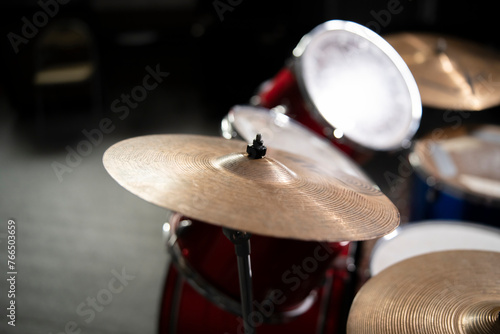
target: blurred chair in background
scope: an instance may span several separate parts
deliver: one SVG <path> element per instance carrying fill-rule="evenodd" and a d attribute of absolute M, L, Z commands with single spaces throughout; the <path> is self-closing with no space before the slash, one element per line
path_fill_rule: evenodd
<path fill-rule="evenodd" d="M 102 116 L 101 95 L 98 54 L 95 41 L 88 26 L 84 21 L 74 18 L 67 18 L 52 21 L 44 30 L 34 47 L 34 68 L 33 81 L 35 97 L 36 121 L 36 130 L 40 136 L 49 136 L 61 134 L 83 128 L 84 124 Z"/>

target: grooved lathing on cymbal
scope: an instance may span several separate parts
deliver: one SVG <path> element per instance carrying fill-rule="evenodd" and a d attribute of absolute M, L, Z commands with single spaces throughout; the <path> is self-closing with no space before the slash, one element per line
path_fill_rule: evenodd
<path fill-rule="evenodd" d="M 228 172 L 241 177 L 251 180 L 266 183 L 271 183 L 284 184 L 296 181 L 298 181 L 297 175 L 291 170 L 279 162 L 272 159 L 273 158 L 263 159 L 251 159 L 246 154 L 240 153 L 234 153 L 215 159 L 214 162 L 214 166 L 221 168 L 223 172 Z"/>
<path fill-rule="evenodd" d="M 377 334 L 390 334 L 394 333 L 419 334 L 496 334 L 500 333 L 500 321 L 498 317 L 500 310 L 500 252 L 465 250 L 455 250 L 430 253 L 410 258 L 389 267 L 373 277 L 360 289 L 352 304 L 347 325 L 347 334 L 360 334 L 364 333 Z"/>
<path fill-rule="evenodd" d="M 246 142 L 213 137 L 190 135 L 153 135 L 133 138 L 117 143 L 107 150 L 103 159 L 105 168 L 118 183 L 131 192 L 147 201 L 204 222 L 262 235 L 305 240 L 338 241 L 364 240 L 379 237 L 391 232 L 399 225 L 399 213 L 389 199 L 370 183 L 338 170 L 328 171 L 309 158 L 271 148 L 262 159 L 251 159 L 244 153 Z"/>

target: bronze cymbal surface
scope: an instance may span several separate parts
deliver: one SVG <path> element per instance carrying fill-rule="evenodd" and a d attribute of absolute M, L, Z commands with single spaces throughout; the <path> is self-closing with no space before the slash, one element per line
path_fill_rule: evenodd
<path fill-rule="evenodd" d="M 425 179 L 427 183 L 445 191 L 454 196 L 462 198 L 466 196 L 475 202 L 486 203 L 491 206 L 500 206 L 500 126 L 487 124 L 479 125 L 469 124 L 456 129 L 452 127 L 442 128 L 439 137 L 431 133 L 416 142 L 414 149 L 410 156 L 410 162 L 416 171 Z"/>
<path fill-rule="evenodd" d="M 414 334 L 500 334 L 500 252 L 466 250 L 456 250 L 431 253 L 410 258 L 387 268 L 369 280 L 359 291 L 352 303 L 347 324 L 347 334 L 359 334 L 363 333 L 378 334 Z"/>
<path fill-rule="evenodd" d="M 115 144 L 106 151 L 103 158 L 104 167 L 114 179 L 127 190 L 149 202 L 183 214 L 191 218 L 216 225 L 269 236 L 307 240 L 330 241 L 346 241 L 372 239 L 393 231 L 399 224 L 399 212 L 386 196 L 368 182 L 338 170 L 333 177 L 331 170 L 326 171 L 306 157 L 270 148 L 262 159 L 251 159 L 245 152 L 247 143 L 237 140 L 229 140 L 219 137 L 188 135 L 151 135 L 128 139 Z"/>
<path fill-rule="evenodd" d="M 473 42 L 449 36 L 444 36 L 428 33 L 411 33 L 407 32 L 388 35 L 384 37 L 396 50 L 406 62 L 416 81 L 421 95 L 422 105 L 440 109 L 449 109 L 471 111 L 480 111 L 500 104 L 500 53 Z"/>

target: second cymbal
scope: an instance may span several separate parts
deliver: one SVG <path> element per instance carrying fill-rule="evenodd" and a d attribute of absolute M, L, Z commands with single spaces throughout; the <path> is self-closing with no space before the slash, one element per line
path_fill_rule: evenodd
<path fill-rule="evenodd" d="M 357 294 L 352 304 L 347 325 L 347 334 L 423 334 L 500 334 L 500 266 L 500 253 L 496 252 L 467 250 L 456 250 L 431 253 L 410 258 L 387 268 L 369 280 Z"/>
<path fill-rule="evenodd" d="M 250 159 L 244 151 L 247 143 L 237 140 L 227 140 L 223 138 L 191 135 L 152 135 L 133 138 L 117 143 L 107 150 L 103 159 L 105 168 L 116 181 L 131 192 L 147 201 L 202 221 L 217 225 L 269 236 L 307 240 L 330 241 L 346 241 L 372 239 L 387 234 L 399 225 L 399 213 L 387 197 L 369 183 L 339 170 L 333 177 L 331 171 L 325 171 L 306 157 L 268 148 L 267 155 L 261 159 Z"/>
<path fill-rule="evenodd" d="M 422 105 L 442 109 L 450 109 L 470 111 L 477 111 L 486 109 L 500 104 L 500 53 L 479 44 L 449 36 L 443 36 L 427 33 L 399 33 L 384 36 L 387 41 L 395 48 L 408 65 L 417 83 L 421 95 Z"/>

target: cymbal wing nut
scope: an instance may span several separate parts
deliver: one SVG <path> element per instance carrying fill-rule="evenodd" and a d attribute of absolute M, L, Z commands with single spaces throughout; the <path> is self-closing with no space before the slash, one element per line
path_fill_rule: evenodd
<path fill-rule="evenodd" d="M 247 150 L 246 150 L 250 158 L 255 159 L 259 159 L 265 156 L 267 150 L 266 146 L 263 145 L 263 142 L 261 134 L 257 134 L 255 139 L 253 140 L 253 144 L 251 145 L 247 145 Z"/>

